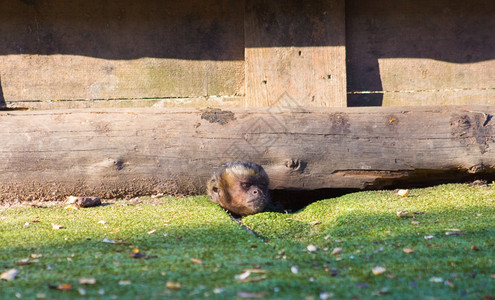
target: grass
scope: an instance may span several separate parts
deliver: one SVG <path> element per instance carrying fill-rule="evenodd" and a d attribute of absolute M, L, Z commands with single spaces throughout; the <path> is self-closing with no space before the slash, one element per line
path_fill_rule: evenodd
<path fill-rule="evenodd" d="M 362 192 L 317 202 L 294 214 L 264 213 L 242 218 L 243 227 L 205 197 L 175 198 L 165 197 L 157 201 L 146 198 L 131 202 L 120 201 L 99 207 L 68 211 L 62 206 L 42 208 L 23 206 L 0 208 L 0 272 L 14 268 L 20 271 L 14 281 L 0 281 L 0 293 L 7 299 L 82 299 L 237 298 L 258 297 L 288 299 L 352 298 L 363 299 L 381 297 L 393 299 L 481 299 L 495 296 L 495 187 L 473 187 L 458 184 L 411 190 L 408 197 L 400 197 L 390 191 Z M 397 210 L 407 210 L 415 218 L 398 218 Z M 96 284 L 84 285 L 79 283 L 79 278 L 95 278 Z M 377 265 L 385 268 L 384 274 L 374 275 L 372 270 Z M 65 283 L 71 284 L 69 290 L 53 288 Z M 461 230 L 465 234 L 446 236 L 455 229 Z M 63 229 L 52 229 L 52 223 L 62 225 Z M 342 248 L 341 254 L 333 255 L 334 248 Z M 413 253 L 404 253 L 403 248 L 413 249 Z M 431 234 L 433 239 L 424 239 Z"/>

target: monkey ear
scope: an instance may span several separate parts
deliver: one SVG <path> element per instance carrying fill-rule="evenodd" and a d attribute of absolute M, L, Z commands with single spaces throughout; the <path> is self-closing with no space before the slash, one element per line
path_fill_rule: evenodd
<path fill-rule="evenodd" d="M 212 192 L 210 196 L 210 201 L 211 201 L 218 204 L 218 198 L 220 195 L 220 191 L 218 187 L 214 186 L 211 190 Z"/>
<path fill-rule="evenodd" d="M 213 203 L 218 203 L 218 198 L 220 195 L 220 190 L 218 186 L 217 180 L 213 179 L 208 183 L 208 193 L 210 197 L 210 201 L 215 202 Z"/>

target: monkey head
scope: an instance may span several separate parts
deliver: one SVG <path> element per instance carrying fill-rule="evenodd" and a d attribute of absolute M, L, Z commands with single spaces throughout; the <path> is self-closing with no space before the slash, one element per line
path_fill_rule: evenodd
<path fill-rule="evenodd" d="M 269 179 L 263 168 L 259 165 L 253 163 L 237 161 L 229 163 L 221 170 L 215 173 L 212 178 L 208 181 L 207 186 L 208 193 L 211 201 L 216 203 L 225 209 L 237 215 L 244 216 L 262 212 L 268 206 L 271 201 L 268 188 L 269 183 Z"/>

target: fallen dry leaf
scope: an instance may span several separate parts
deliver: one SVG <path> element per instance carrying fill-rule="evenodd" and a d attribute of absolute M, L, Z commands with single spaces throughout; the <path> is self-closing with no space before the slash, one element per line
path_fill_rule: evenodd
<path fill-rule="evenodd" d="M 319 294 L 320 299 L 325 300 L 325 299 L 329 299 L 334 297 L 334 293 L 330 292 L 323 292 Z"/>
<path fill-rule="evenodd" d="M 409 193 L 409 190 L 407 189 L 399 189 L 397 193 L 399 196 L 403 197 L 407 197 Z"/>
<path fill-rule="evenodd" d="M 20 266 L 25 265 L 29 265 L 31 262 L 29 258 L 26 258 L 22 259 L 14 265 Z"/>
<path fill-rule="evenodd" d="M 263 298 L 267 296 L 267 293 L 255 293 L 245 292 L 239 291 L 237 294 L 238 297 L 243 298 Z"/>
<path fill-rule="evenodd" d="M 433 283 L 441 283 L 443 282 L 443 278 L 439 277 L 431 277 L 429 281 Z"/>
<path fill-rule="evenodd" d="M 166 286 L 169 289 L 174 290 L 178 290 L 182 288 L 182 285 L 181 284 L 177 282 L 167 281 Z"/>
<path fill-rule="evenodd" d="M 15 278 L 19 272 L 17 269 L 10 269 L 0 274 L 0 280 L 11 281 L 15 279 Z"/>
<path fill-rule="evenodd" d="M 31 258 L 34 259 L 39 259 L 44 255 L 40 254 L 33 253 L 32 255 L 31 253 Z"/>
<path fill-rule="evenodd" d="M 474 245 L 472 247 L 471 245 L 471 250 L 475 251 L 479 251 L 482 249 L 478 247 L 479 246 Z"/>
<path fill-rule="evenodd" d="M 156 229 L 151 229 L 153 230 L 148 231 L 148 235 L 149 233 L 150 235 L 156 232 Z"/>
<path fill-rule="evenodd" d="M 408 211 L 404 211 L 400 210 L 402 211 L 397 211 L 396 214 L 399 218 L 410 218 L 413 216 L 409 215 L 409 212 Z"/>
<path fill-rule="evenodd" d="M 309 245 L 305 248 L 310 252 L 315 252 L 317 251 L 317 247 L 313 245 Z"/>
<path fill-rule="evenodd" d="M 108 223 L 104 220 L 101 220 L 96 223 L 98 224 L 106 224 Z"/>
<path fill-rule="evenodd" d="M 241 281 L 246 279 L 247 278 L 251 275 L 251 272 L 247 270 L 242 273 L 238 275 L 235 275 L 235 277 L 237 280 L 241 280 Z"/>
<path fill-rule="evenodd" d="M 113 240 L 111 240 L 105 237 L 102 242 L 106 243 L 110 243 L 114 244 L 117 242 Z"/>
<path fill-rule="evenodd" d="M 131 285 L 131 281 L 129 280 L 120 280 L 119 283 L 120 287 L 121 286 Z"/>
<path fill-rule="evenodd" d="M 61 284 L 57 285 L 57 289 L 60 290 L 64 291 L 68 291 L 72 290 L 72 285 L 69 283 L 63 283 L 65 284 Z"/>
<path fill-rule="evenodd" d="M 415 251 L 411 248 L 403 248 L 403 252 L 409 254 L 414 252 Z"/>
<path fill-rule="evenodd" d="M 84 278 L 79 278 L 78 282 L 80 283 L 78 284 L 85 285 L 92 285 L 96 283 L 96 279 L 91 277 L 86 278 L 82 277 Z"/>
<path fill-rule="evenodd" d="M 411 221 L 411 224 L 415 226 L 418 226 L 420 223 L 417 221 Z"/>
<path fill-rule="evenodd" d="M 372 268 L 372 273 L 375 275 L 380 275 L 386 272 L 386 268 L 382 266 L 376 266 Z"/>
<path fill-rule="evenodd" d="M 191 258 L 192 263 L 200 265 L 204 262 L 200 259 L 196 258 L 195 258 Z"/>
<path fill-rule="evenodd" d="M 333 249 L 331 253 L 331 255 L 340 255 L 342 253 L 343 249 L 341 247 L 337 247 Z"/>
<path fill-rule="evenodd" d="M 62 229 L 65 228 L 61 225 L 52 223 L 52 229 L 59 230 L 57 229 Z"/>
<path fill-rule="evenodd" d="M 49 285 L 47 286 L 51 289 L 54 289 L 64 291 L 68 291 L 72 290 L 72 285 L 69 283 L 62 283 L 64 284 L 53 285 Z"/>
<path fill-rule="evenodd" d="M 293 274 L 298 274 L 299 270 L 300 269 L 296 266 L 292 266 L 290 269 Z"/>
<path fill-rule="evenodd" d="M 309 224 L 311 225 L 314 226 L 316 225 L 320 225 L 322 222 L 318 220 L 317 221 L 313 221 Z"/>
<path fill-rule="evenodd" d="M 448 236 L 460 235 L 464 235 L 465 233 L 462 231 L 458 229 L 448 229 L 448 231 L 444 233 Z"/>
<path fill-rule="evenodd" d="M 425 238 L 423 239 L 428 240 L 432 239 L 435 237 L 432 235 L 427 235 L 423 237 Z"/>
<path fill-rule="evenodd" d="M 260 269 L 247 269 L 242 273 L 238 275 L 235 276 L 236 279 L 242 282 L 256 282 L 261 281 L 266 279 L 266 276 L 264 275 L 266 272 L 266 270 Z M 249 277 L 253 274 L 262 274 L 255 277 Z"/>

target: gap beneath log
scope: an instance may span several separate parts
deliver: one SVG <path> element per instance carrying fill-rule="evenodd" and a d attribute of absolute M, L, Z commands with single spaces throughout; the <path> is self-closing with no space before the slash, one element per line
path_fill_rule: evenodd
<path fill-rule="evenodd" d="M 456 170 L 450 171 L 432 171 L 424 170 L 411 177 L 404 177 L 400 179 L 391 181 L 386 180 L 380 183 L 381 188 L 390 190 L 420 188 L 428 187 L 441 184 L 454 183 L 472 183 L 478 181 L 489 183 L 495 181 L 495 173 L 491 172 L 485 172 L 477 174 L 472 174 L 461 172 Z M 273 199 L 276 204 L 279 212 L 294 212 L 304 208 L 310 204 L 320 200 L 340 197 L 344 195 L 361 191 L 360 189 L 326 188 L 328 189 L 302 190 L 293 189 L 273 190 L 271 191 Z M 416 176 L 420 174 L 425 177 Z M 368 190 L 374 189 L 371 186 Z"/>
<path fill-rule="evenodd" d="M 494 130 L 492 117 L 495 113 L 495 108 L 490 106 L 454 106 L 450 107 L 406 107 L 317 109 L 287 108 L 249 109 L 103 109 L 36 111 L 0 111 L 0 134 L 2 141 L 0 152 L 0 201 L 25 200 L 60 200 L 69 195 L 80 196 L 97 196 L 103 198 L 128 197 L 161 193 L 174 194 L 203 194 L 205 183 L 215 169 L 232 160 L 249 160 L 263 165 L 270 177 L 272 190 L 375 189 L 396 185 L 429 184 L 483 177 L 492 179 L 495 172 Z"/>

